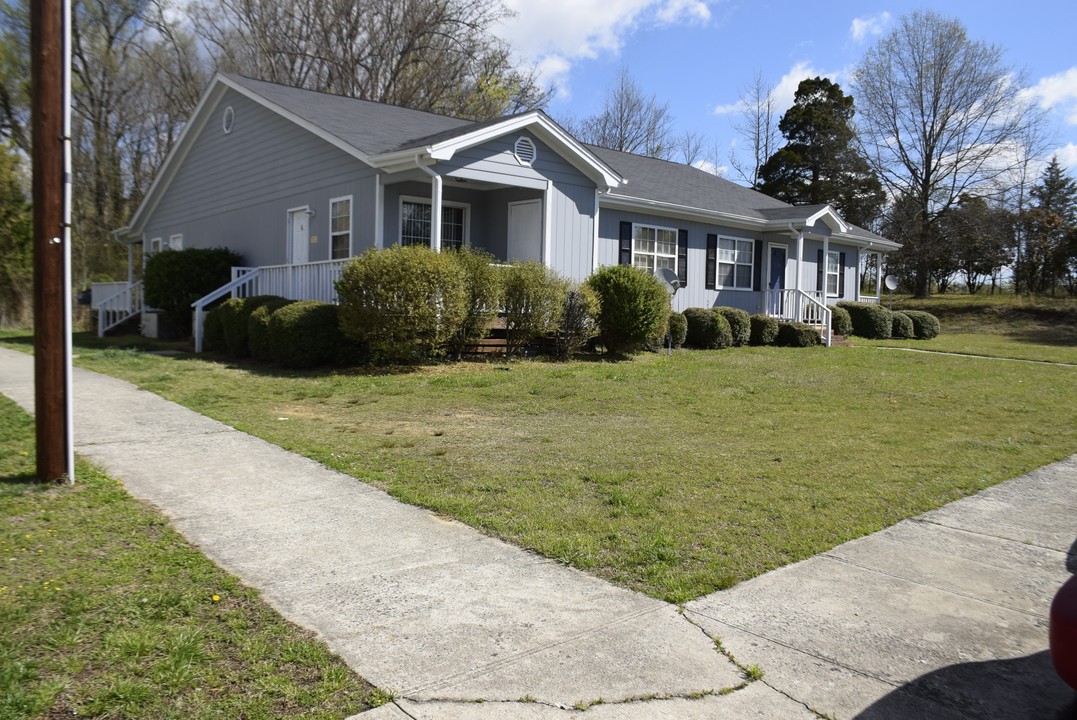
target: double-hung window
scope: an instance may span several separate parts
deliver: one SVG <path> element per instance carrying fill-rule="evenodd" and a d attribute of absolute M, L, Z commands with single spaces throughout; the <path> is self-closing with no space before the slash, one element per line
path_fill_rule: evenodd
<path fill-rule="evenodd" d="M 637 268 L 650 272 L 660 269 L 667 268 L 676 271 L 677 259 L 677 244 L 678 234 L 676 229 L 636 224 L 633 228 L 633 243 L 632 264 Z"/>
<path fill-rule="evenodd" d="M 840 255 L 839 251 L 828 250 L 826 261 L 825 278 L 826 296 L 831 297 L 837 297 L 839 294 L 839 281 L 841 266 Z"/>
<path fill-rule="evenodd" d="M 730 288 L 751 290 L 753 286 L 753 275 L 755 259 L 754 248 L 755 244 L 754 240 L 745 240 L 733 238 L 718 237 L 718 252 L 716 286 L 720 288 Z"/>
<path fill-rule="evenodd" d="M 340 259 L 349 257 L 351 253 L 352 207 L 352 196 L 332 199 L 330 203 L 330 259 Z"/>
<path fill-rule="evenodd" d="M 431 245 L 431 231 L 432 215 L 430 202 L 417 199 L 401 199 L 401 245 Z M 467 206 L 460 204 L 447 204 L 442 204 L 442 221 L 441 225 L 442 249 L 461 249 L 466 242 L 467 220 Z"/>

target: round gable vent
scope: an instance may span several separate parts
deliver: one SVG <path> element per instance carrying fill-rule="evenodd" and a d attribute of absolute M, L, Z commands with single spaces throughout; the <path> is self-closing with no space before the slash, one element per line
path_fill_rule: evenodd
<path fill-rule="evenodd" d="M 233 129 L 235 122 L 235 112 L 232 106 L 227 106 L 224 111 L 222 118 L 222 126 L 224 134 L 229 134 Z"/>
<path fill-rule="evenodd" d="M 514 153 L 515 157 L 520 164 L 526 166 L 531 166 L 536 157 L 536 147 L 533 141 L 527 137 L 521 137 L 516 140 L 514 148 Z"/>

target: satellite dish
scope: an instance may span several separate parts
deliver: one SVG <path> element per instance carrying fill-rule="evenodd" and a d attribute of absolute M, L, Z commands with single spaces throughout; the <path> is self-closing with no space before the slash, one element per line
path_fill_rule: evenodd
<path fill-rule="evenodd" d="M 680 286 L 680 282 L 676 272 L 669 268 L 660 268 L 653 273 L 659 279 L 666 283 L 671 294 L 674 295 Z"/>
<path fill-rule="evenodd" d="M 898 280 L 896 276 L 892 275 L 887 275 L 884 279 L 884 284 L 887 289 L 891 291 L 897 289 L 898 285 Z"/>

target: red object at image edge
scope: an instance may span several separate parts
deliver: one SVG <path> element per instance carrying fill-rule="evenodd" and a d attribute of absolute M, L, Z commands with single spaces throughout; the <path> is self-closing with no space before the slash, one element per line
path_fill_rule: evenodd
<path fill-rule="evenodd" d="M 1072 688 L 1077 689 L 1077 575 L 1072 575 L 1068 581 L 1061 586 L 1051 605 L 1049 639 L 1052 662 L 1059 676 Z"/>

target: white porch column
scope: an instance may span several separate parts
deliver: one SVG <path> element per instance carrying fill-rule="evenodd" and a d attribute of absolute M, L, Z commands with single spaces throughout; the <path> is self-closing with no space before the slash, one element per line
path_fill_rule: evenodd
<path fill-rule="evenodd" d="M 432 174 L 431 217 L 431 247 L 436 252 L 440 252 L 442 243 L 442 177 L 437 174 Z"/>
<path fill-rule="evenodd" d="M 133 284 L 133 244 L 129 243 L 127 245 L 127 283 L 129 287 Z"/>
<path fill-rule="evenodd" d="M 381 181 L 381 172 L 375 174 L 374 178 L 375 182 L 375 195 L 374 220 L 375 224 L 374 233 L 374 243 L 376 248 L 381 249 L 385 247 L 384 242 L 384 187 Z"/>
<path fill-rule="evenodd" d="M 599 211 L 600 191 L 596 189 L 594 195 L 594 204 L 592 241 L 593 245 L 592 250 L 592 272 L 598 271 L 599 262 Z"/>
<path fill-rule="evenodd" d="M 796 240 L 796 273 L 794 289 L 798 291 L 802 290 L 802 272 L 803 254 L 804 238 L 802 230 L 798 230 Z"/>
<path fill-rule="evenodd" d="M 882 254 L 878 252 L 875 253 L 876 259 L 876 299 L 877 303 L 881 303 L 881 288 L 883 283 L 882 264 Z"/>
<path fill-rule="evenodd" d="M 542 240 L 542 259 L 543 263 L 547 268 L 551 268 L 552 258 L 551 235 L 551 223 L 552 209 L 551 205 L 552 191 L 552 183 L 547 180 L 545 189 L 543 193 L 543 217 Z"/>
<path fill-rule="evenodd" d="M 829 235 L 823 234 L 823 248 L 821 281 L 822 287 L 817 289 L 821 292 L 820 302 L 826 303 L 827 289 L 827 277 L 829 258 L 828 259 L 829 247 Z M 839 282 L 841 276 L 839 268 Z"/>

